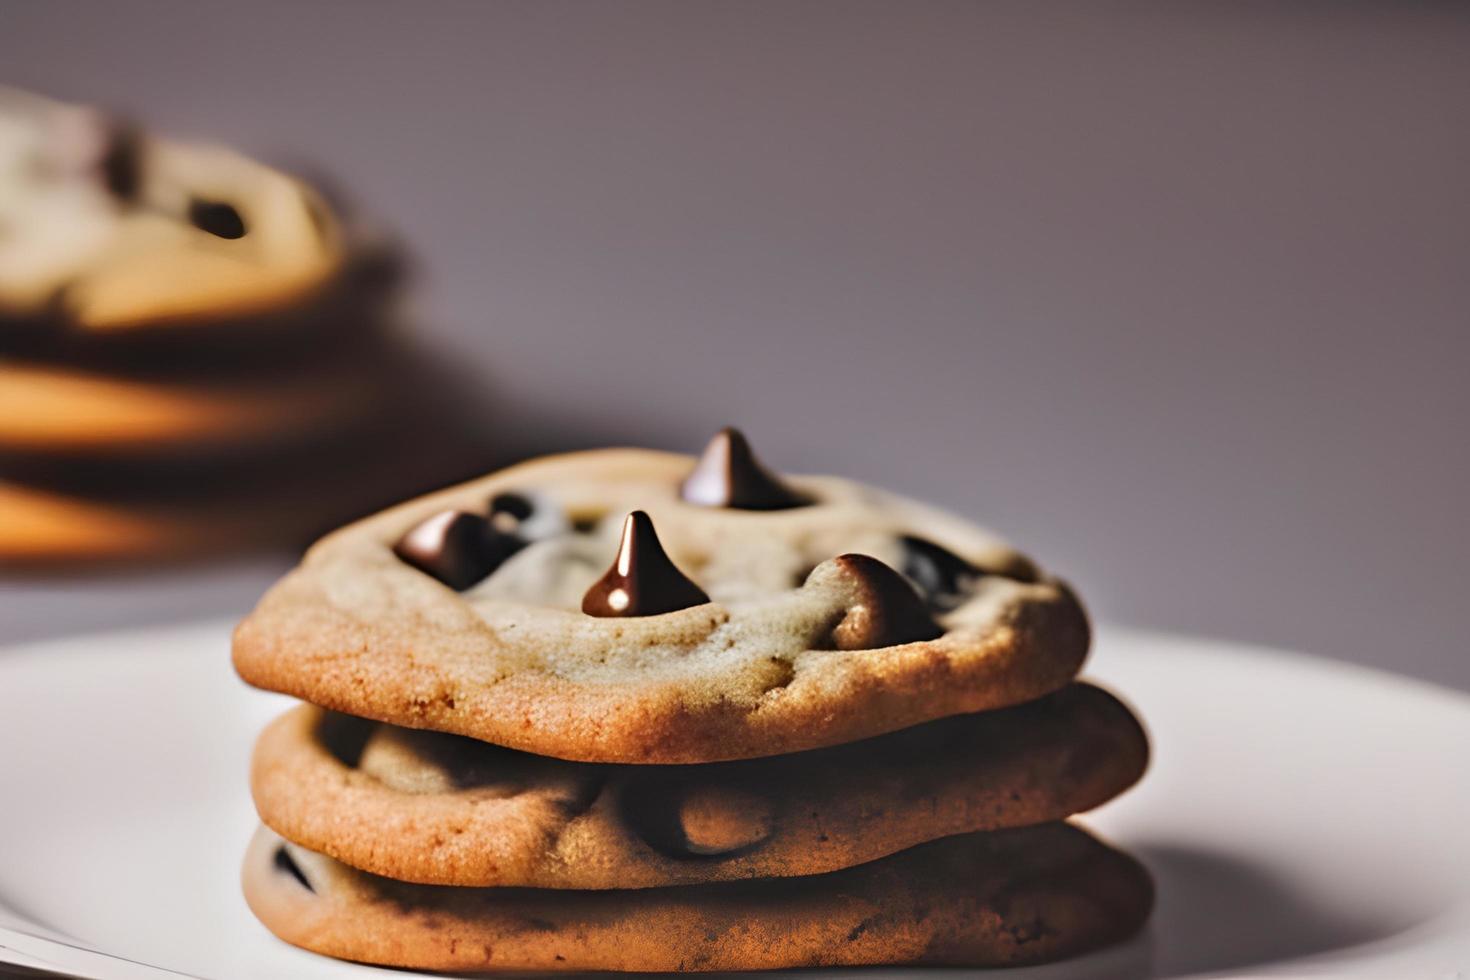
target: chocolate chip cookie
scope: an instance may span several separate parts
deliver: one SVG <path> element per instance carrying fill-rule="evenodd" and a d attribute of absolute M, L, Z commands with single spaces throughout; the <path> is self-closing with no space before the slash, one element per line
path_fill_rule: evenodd
<path fill-rule="evenodd" d="M 74 335 L 153 331 L 169 326 L 207 326 L 222 319 L 263 315 L 295 306 L 343 271 L 349 253 L 344 230 L 327 202 L 307 184 L 227 148 L 160 138 L 126 119 L 12 90 L 0 89 L 0 344 L 7 326 L 48 321 Z"/>
<path fill-rule="evenodd" d="M 329 955 L 390 966 L 448 970 L 705 971 L 878 964 L 1023 965 L 1072 955 L 1132 935 L 1150 912 L 1153 886 L 1141 865 L 1061 820 L 1110 800 L 1141 778 L 1150 750 L 1141 725 L 1113 695 L 1074 679 L 1089 647 L 1087 616 L 1066 584 L 983 529 L 923 505 L 843 478 L 780 476 L 759 462 L 739 432 L 721 431 L 698 458 L 623 448 L 539 459 L 384 512 L 322 539 L 235 631 L 233 662 L 245 681 L 307 701 L 271 723 L 256 744 L 250 784 L 263 827 L 248 853 L 243 881 L 250 908 L 281 939 Z"/>
<path fill-rule="evenodd" d="M 436 369 L 397 336 L 398 252 L 382 235 L 315 185 L 228 148 L 161 136 L 127 117 L 0 87 L 0 559 L 69 568 L 101 560 L 156 560 L 302 543 L 346 518 L 478 470 L 481 439 Z M 327 472 L 309 495 L 296 492 L 302 471 Z M 353 442 L 352 480 L 341 479 L 338 457 Z"/>
<path fill-rule="evenodd" d="M 862 739 L 955 714 L 996 709 L 1041 697 L 1070 683 L 1087 653 L 1090 626 L 1068 586 L 980 527 L 898 496 L 837 477 L 776 477 L 755 461 L 738 432 L 718 435 L 700 459 L 648 450 L 614 449 L 539 459 L 387 511 L 322 539 L 235 631 L 234 664 L 245 681 L 341 712 L 397 725 L 458 734 L 542 755 L 589 762 L 703 763 L 800 751 Z"/>

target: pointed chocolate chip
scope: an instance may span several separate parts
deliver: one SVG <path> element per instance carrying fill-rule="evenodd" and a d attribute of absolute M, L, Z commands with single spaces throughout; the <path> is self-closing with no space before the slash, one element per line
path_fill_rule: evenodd
<path fill-rule="evenodd" d="M 608 571 L 583 595 L 582 610 L 588 615 L 600 617 L 648 616 L 671 612 L 710 602 L 709 597 L 674 565 L 663 549 L 648 515 L 642 511 L 633 511 L 625 519 L 617 556 Z"/>
<path fill-rule="evenodd" d="M 845 614 L 833 630 L 832 639 L 838 650 L 864 650 L 936 638 L 943 632 L 931 617 L 922 600 L 907 581 L 889 566 L 875 558 L 859 554 L 846 554 L 832 560 L 838 573 L 848 577 L 856 593 Z"/>
<path fill-rule="evenodd" d="M 242 238 L 247 232 L 245 222 L 237 210 L 230 204 L 191 198 L 188 207 L 188 219 L 195 227 L 219 238 L 232 240 Z"/>
<path fill-rule="evenodd" d="M 706 447 L 695 467 L 681 485 L 681 498 L 688 502 L 704 506 L 754 510 L 775 510 L 809 505 L 811 500 L 786 486 L 756 459 L 745 437 L 736 429 L 727 427 L 714 436 Z"/>
<path fill-rule="evenodd" d="M 917 586 L 919 591 L 933 608 L 943 611 L 952 610 L 966 601 L 982 571 L 964 559 L 934 542 L 915 536 L 904 536 L 900 539 L 904 550 L 903 571 Z"/>
<path fill-rule="evenodd" d="M 484 517 L 463 511 L 447 510 L 425 520 L 406 533 L 394 546 L 394 553 L 402 560 L 456 590 L 463 591 L 483 579 L 525 544 L 517 538 L 496 531 Z"/>

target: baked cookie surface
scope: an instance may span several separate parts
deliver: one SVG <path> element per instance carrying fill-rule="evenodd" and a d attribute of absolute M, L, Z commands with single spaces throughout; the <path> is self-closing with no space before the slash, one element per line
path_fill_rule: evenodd
<path fill-rule="evenodd" d="M 301 706 L 276 719 L 256 743 L 251 789 L 262 821 L 287 839 L 366 871 L 404 881 L 446 885 L 592 889 L 639 888 L 726 880 L 819 874 L 857 865 L 942 836 L 1049 822 L 1089 809 L 1124 791 L 1142 775 L 1148 756 L 1147 738 L 1126 707 L 1098 688 L 1078 683 L 1030 704 L 988 713 L 953 717 L 851 744 L 791 755 L 695 767 L 585 764 L 534 756 L 457 736 L 393 727 Z"/>
<path fill-rule="evenodd" d="M 336 957 L 391 966 L 443 970 L 561 970 L 698 971 L 911 963 L 980 966 L 1015 966 L 1067 957 L 1126 937 L 1139 930 L 1152 904 L 1152 884 L 1142 865 L 1067 824 L 955 837 L 917 847 L 875 862 L 828 875 L 628 891 L 574 892 L 531 889 L 473 889 L 407 884 L 367 874 L 283 841 L 262 828 L 247 853 L 243 875 L 246 900 L 260 921 L 287 942 Z"/>
<path fill-rule="evenodd" d="M 780 484 L 747 465 L 712 475 L 711 462 L 738 460 L 744 442 L 718 436 L 699 465 L 689 456 L 627 448 L 544 458 L 391 509 L 322 539 L 237 628 L 232 649 L 236 669 L 247 682 L 341 712 L 397 725 L 459 734 L 542 755 L 593 762 L 697 763 L 771 755 L 845 743 L 947 716 L 1014 705 L 1062 688 L 1077 674 L 1090 642 L 1086 615 L 1070 590 L 992 535 L 958 518 L 855 482 L 831 477 L 793 477 Z"/>

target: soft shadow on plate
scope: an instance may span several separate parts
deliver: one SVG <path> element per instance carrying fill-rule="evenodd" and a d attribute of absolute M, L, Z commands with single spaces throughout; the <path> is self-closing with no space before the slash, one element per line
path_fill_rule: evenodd
<path fill-rule="evenodd" d="M 1128 848 L 1153 872 L 1157 889 L 1157 902 L 1150 929 L 1154 937 L 1153 977 L 1174 977 L 1216 972 L 1285 961 L 1374 942 L 1412 928 L 1417 923 L 1403 919 L 1349 917 L 1329 907 L 1323 897 L 1307 893 L 1282 873 L 1247 856 L 1176 844 L 1145 844 Z"/>

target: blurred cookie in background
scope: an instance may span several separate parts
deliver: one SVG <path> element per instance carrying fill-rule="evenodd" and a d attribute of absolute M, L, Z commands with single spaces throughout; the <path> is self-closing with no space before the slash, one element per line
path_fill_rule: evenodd
<path fill-rule="evenodd" d="M 354 279 L 355 266 L 383 247 L 346 222 L 317 189 L 226 148 L 154 138 L 132 122 L 86 107 L 67 105 L 9 89 L 0 89 L 0 322 L 6 325 L 0 346 L 9 346 L 26 334 L 69 334 L 76 346 L 145 334 L 173 334 L 176 342 L 191 331 L 250 325 L 270 333 L 282 317 L 300 331 L 333 324 L 319 304 L 322 299 L 353 300 L 335 287 Z M 303 309 L 314 313 L 309 322 L 289 315 Z"/>
<path fill-rule="evenodd" d="M 466 446 L 472 444 L 463 434 L 432 427 L 426 434 L 413 419 L 403 419 L 399 425 L 376 424 L 328 445 L 311 445 L 274 454 L 269 465 L 225 467 L 184 457 L 135 465 L 125 459 L 102 463 L 86 460 L 40 466 L 28 461 L 0 461 L 0 471 L 20 471 L 0 477 L 0 569 L 13 573 L 70 572 L 268 552 L 295 552 L 341 523 L 345 516 L 360 516 L 384 505 L 405 485 L 439 484 L 464 476 L 445 461 L 467 458 Z M 390 443 L 395 448 L 387 455 L 379 448 Z"/>
<path fill-rule="evenodd" d="M 483 431 L 463 420 L 476 418 L 404 337 L 397 306 L 403 264 L 400 251 L 321 189 L 226 148 L 160 138 L 127 118 L 0 88 L 0 557 L 7 565 L 206 554 L 243 547 L 296 546 L 312 534 L 409 492 L 432 488 L 484 466 Z"/>
<path fill-rule="evenodd" d="M 8 359 L 0 361 L 0 452 L 48 455 L 151 453 L 224 450 L 267 442 L 304 440 L 372 414 L 392 380 L 384 375 L 390 366 L 354 358 L 242 377 L 179 377 L 145 378 Z"/>

